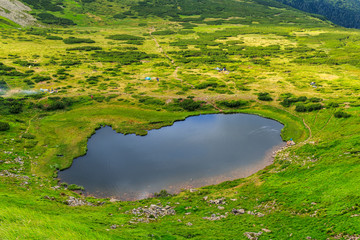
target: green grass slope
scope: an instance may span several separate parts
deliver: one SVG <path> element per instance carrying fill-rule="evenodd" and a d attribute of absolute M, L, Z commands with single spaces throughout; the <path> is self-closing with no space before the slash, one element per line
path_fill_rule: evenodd
<path fill-rule="evenodd" d="M 44 3 L 33 9 L 36 14 L 51 12 L 56 17 L 69 19 L 77 24 L 44 28 L 0 28 L 0 235 L 2 239 L 249 239 L 256 235 L 261 239 L 357 239 L 360 231 L 359 187 L 360 95 L 360 53 L 359 49 L 360 31 L 335 27 L 330 23 L 272 1 L 213 2 L 201 1 L 158 2 L 106 2 L 113 6 L 125 6 L 118 13 L 105 5 L 97 10 L 73 14 L 80 9 L 93 8 L 102 2 L 98 1 L 83 3 L 68 0 L 60 12 L 44 8 Z M 110 125 L 118 132 L 145 135 L 148 130 L 170 125 L 189 116 L 210 113 L 234 113 L 238 112 L 256 114 L 278 120 L 286 126 L 281 133 L 284 140 L 295 139 L 296 145 L 285 149 L 277 154 L 272 164 L 251 176 L 193 190 L 184 190 L 177 195 L 139 200 L 130 202 L 86 197 L 74 186 L 58 183 L 57 170 L 69 167 L 75 157 L 86 154 L 87 140 L 101 125 Z M 173 209 L 163 216 L 147 215 L 140 210 L 149 208 L 152 204 Z M 225 66 L 230 72 L 218 72 L 215 68 Z M 78 206 L 73 206 L 74 198 L 78 199 Z M 123 14 L 114 20 L 114 14 Z M 232 209 L 244 209 L 238 212 Z"/>

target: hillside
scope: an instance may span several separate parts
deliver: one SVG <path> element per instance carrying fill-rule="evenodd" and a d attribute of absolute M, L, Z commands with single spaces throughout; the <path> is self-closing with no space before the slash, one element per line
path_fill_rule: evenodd
<path fill-rule="evenodd" d="M 296 0 L 277 0 L 280 2 L 288 5 L 298 9 L 304 11 L 325 16 L 326 18 L 338 25 L 350 28 L 360 28 L 360 2 L 356 0 Z"/>
<path fill-rule="evenodd" d="M 355 239 L 360 237 L 359 181 L 360 99 L 360 31 L 338 27 L 329 22 L 274 1 L 261 0 L 227 1 L 186 0 L 172 1 L 52 1 L 25 1 L 45 27 L 20 27 L 4 19 L 5 23 L 0 25 L 0 235 L 2 239 L 289 239 Z M 272 164 L 251 176 L 197 189 L 186 189 L 171 197 L 163 191 L 158 197 L 132 201 L 84 196 L 81 187 L 59 182 L 57 171 L 70 167 L 73 159 L 86 153 L 87 139 L 101 126 L 108 125 L 117 131 L 126 134 L 146 135 L 149 130 L 171 125 L 190 116 L 211 113 L 250 113 L 274 119 L 284 124 L 281 135 L 284 140 L 293 139 L 296 144 L 277 153 Z M 216 68 L 225 66 L 229 72 L 219 72 Z"/>

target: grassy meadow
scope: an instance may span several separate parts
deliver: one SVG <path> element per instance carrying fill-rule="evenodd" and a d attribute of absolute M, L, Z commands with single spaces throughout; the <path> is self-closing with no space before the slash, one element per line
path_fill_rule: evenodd
<path fill-rule="evenodd" d="M 245 1 L 251 14 L 235 17 L 230 5 L 224 7 L 230 13 L 223 18 L 205 11 L 197 13 L 183 8 L 188 13 L 164 18 L 149 1 L 140 8 L 135 5 L 130 8 L 114 4 L 113 11 L 132 11 L 117 20 L 109 19 L 93 20 L 103 15 L 73 14 L 78 5 L 68 0 L 65 12 L 53 14 L 74 20 L 77 26 L 36 28 L 15 28 L 0 19 L 0 218 L 0 239 L 248 239 L 246 232 L 261 233 L 258 239 L 355 239 L 360 236 L 360 172 L 359 157 L 360 131 L 359 125 L 360 97 L 360 31 L 338 27 L 314 17 L 275 3 L 264 10 Z M 128 202 L 87 197 L 58 183 L 57 172 L 71 166 L 73 159 L 86 153 L 87 140 L 100 126 L 109 125 L 120 133 L 144 135 L 151 129 L 167 126 L 193 115 L 213 113 L 238 113 L 255 114 L 277 120 L 285 125 L 282 134 L 284 140 L 294 139 L 296 145 L 279 152 L 271 165 L 249 177 L 191 191 L 184 189 L 180 194 Z M 153 204 L 170 205 L 177 214 L 161 217 L 139 217 L 132 213 L 132 209 Z M 67 204 L 69 197 L 78 198 L 93 204 L 73 207 Z M 237 215 L 231 213 L 233 208 L 246 210 L 245 214 Z M 140 9 L 152 9 L 153 14 L 145 17 Z M 209 200 L 224 198 L 225 204 L 214 204 Z M 106 15 L 106 11 L 94 2 L 91 6 Z M 220 218 L 215 220 L 203 219 L 214 215 Z M 244 6 L 233 5 L 234 11 Z M 224 66 L 229 71 L 217 71 Z"/>

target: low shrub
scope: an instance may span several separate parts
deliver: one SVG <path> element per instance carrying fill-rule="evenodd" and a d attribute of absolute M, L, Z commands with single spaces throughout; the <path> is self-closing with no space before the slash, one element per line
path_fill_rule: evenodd
<path fill-rule="evenodd" d="M 223 106 L 229 108 L 237 108 L 242 107 L 247 105 L 248 103 L 247 101 L 237 100 L 227 101 L 223 100 L 225 101 L 218 101 L 217 103 L 218 105 Z"/>
<path fill-rule="evenodd" d="M 341 111 L 338 111 L 334 113 L 335 118 L 347 118 L 351 117 L 351 114 L 349 114 L 345 112 Z"/>
<path fill-rule="evenodd" d="M 164 189 L 162 190 L 158 193 L 155 192 L 154 195 L 154 197 L 159 198 L 168 197 L 173 195 L 169 193 L 168 194 L 167 190 Z"/>
<path fill-rule="evenodd" d="M 31 134 L 27 133 L 24 133 L 22 136 L 22 138 L 29 139 L 35 139 L 35 136 Z"/>
<path fill-rule="evenodd" d="M 66 51 L 89 51 L 98 50 L 102 50 L 102 47 L 92 46 L 80 46 L 82 47 L 68 48 L 67 47 Z"/>
<path fill-rule="evenodd" d="M 0 122 L 0 131 L 6 131 L 10 129 L 10 125 L 8 123 L 4 122 Z"/>
<path fill-rule="evenodd" d="M 201 102 L 199 101 L 194 101 L 193 99 L 189 98 L 185 99 L 184 100 L 179 102 L 179 106 L 183 108 L 184 110 L 189 111 L 194 111 L 200 108 L 201 106 Z"/>
<path fill-rule="evenodd" d="M 70 184 L 70 186 L 69 184 L 67 188 L 72 191 L 77 190 L 84 190 L 84 187 L 76 185 L 77 184 Z"/>
<path fill-rule="evenodd" d="M 125 34 L 117 34 L 115 35 L 111 35 L 107 37 L 106 38 L 106 39 L 117 40 L 125 41 L 132 40 L 139 40 L 137 41 L 145 40 L 145 38 L 131 35 Z"/>
<path fill-rule="evenodd" d="M 269 93 L 263 92 L 258 94 L 258 99 L 262 101 L 271 101 L 273 100 Z"/>
<path fill-rule="evenodd" d="M 308 104 L 307 105 L 300 103 L 298 103 L 295 108 L 295 111 L 300 112 L 311 112 L 313 111 L 322 109 L 323 107 L 320 103 Z"/>
<path fill-rule="evenodd" d="M 95 43 L 95 41 L 91 39 L 87 38 L 80 38 L 70 37 L 66 39 L 63 39 L 63 42 L 66 44 L 72 44 L 87 43 Z"/>
<path fill-rule="evenodd" d="M 45 39 L 52 40 L 63 40 L 63 38 L 58 36 L 49 35 L 45 37 L 47 38 Z"/>

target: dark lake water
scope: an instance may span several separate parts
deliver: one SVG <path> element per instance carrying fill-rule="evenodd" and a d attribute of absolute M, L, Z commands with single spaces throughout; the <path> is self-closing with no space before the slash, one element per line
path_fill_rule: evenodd
<path fill-rule="evenodd" d="M 145 198 L 162 189 L 166 189 L 170 192 L 177 192 L 182 188 L 198 187 L 247 176 L 269 164 L 268 156 L 276 148 L 284 144 L 280 136 L 283 125 L 275 121 L 254 115 L 242 114 L 213 114 L 190 117 L 183 121 L 176 122 L 171 126 L 149 131 L 147 136 L 125 135 L 117 133 L 109 127 L 100 128 L 89 140 L 87 154 L 74 160 L 70 168 L 59 172 L 59 178 L 64 182 L 84 186 L 87 194 L 104 197 L 114 197 L 124 200 L 128 200 Z"/>

